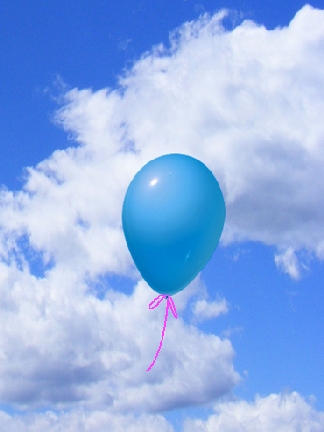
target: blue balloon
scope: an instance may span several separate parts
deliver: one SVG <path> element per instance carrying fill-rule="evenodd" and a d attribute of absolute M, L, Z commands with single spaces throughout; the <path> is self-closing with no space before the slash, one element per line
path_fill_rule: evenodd
<path fill-rule="evenodd" d="M 205 266 L 210 259 L 217 245 L 224 226 L 226 212 L 224 199 L 218 183 L 212 172 L 200 161 L 187 155 L 181 154 L 167 154 L 150 161 L 137 173 L 127 189 L 122 210 L 122 224 L 129 251 L 137 267 L 143 278 L 153 290 L 160 294 L 172 295 L 184 289 L 198 274 Z"/>

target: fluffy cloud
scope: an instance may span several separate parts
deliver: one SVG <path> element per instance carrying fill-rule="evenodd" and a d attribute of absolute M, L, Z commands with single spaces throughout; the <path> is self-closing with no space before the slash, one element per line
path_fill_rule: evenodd
<path fill-rule="evenodd" d="M 324 243 L 323 222 L 323 187 L 324 132 L 321 117 L 324 107 L 322 58 L 324 53 L 323 11 L 306 6 L 296 14 L 288 27 L 271 31 L 250 21 L 245 21 L 231 32 L 223 32 L 220 23 L 223 13 L 186 24 L 172 35 L 170 51 L 160 46 L 145 55 L 121 81 L 121 90 L 102 90 L 94 93 L 89 90 L 73 90 L 66 95 L 66 103 L 58 115 L 59 122 L 85 147 L 76 151 L 79 156 L 77 167 L 87 158 L 84 180 L 95 207 L 100 193 L 95 186 L 100 179 L 105 183 L 105 204 L 110 205 L 108 196 L 114 195 L 114 221 L 117 222 L 123 194 L 128 183 L 137 170 L 150 159 L 169 152 L 184 152 L 202 160 L 211 168 L 219 180 L 227 205 L 227 220 L 222 240 L 225 245 L 235 240 L 259 241 L 277 248 L 276 263 L 294 279 L 299 277 L 303 264 L 298 257 L 298 251 L 305 250 L 322 260 Z M 56 173 L 63 174 L 61 164 L 51 167 Z M 90 170 L 89 159 L 95 162 L 96 173 Z M 64 171 L 70 178 L 71 172 L 68 163 Z M 38 168 L 50 169 L 51 161 Z M 80 189 L 85 185 L 78 181 Z"/>
<path fill-rule="evenodd" d="M 116 412 L 142 411 L 154 412 L 203 403 L 225 394 L 238 382 L 239 376 L 233 369 L 233 349 L 230 342 L 213 335 L 204 335 L 195 328 L 189 328 L 179 316 L 177 321 L 170 319 L 167 326 L 167 336 L 163 345 L 163 354 L 149 374 L 146 370 L 153 359 L 160 340 L 164 314 L 163 306 L 153 312 L 147 308 L 153 295 L 144 282 L 139 283 L 130 297 L 110 289 L 102 301 L 90 293 L 75 272 L 55 268 L 48 273 L 49 277 L 39 280 L 26 271 L 21 271 L 13 265 L 9 268 L 2 264 L 0 270 L 1 289 L 0 340 L 1 353 L 0 372 L 0 398 L 3 403 L 13 404 L 25 409 L 50 405 L 62 409 L 77 405 L 88 407 L 107 407 Z M 188 293 L 181 293 L 178 297 L 177 306 L 180 314 L 187 301 Z M 197 279 L 191 288 L 191 294 L 200 287 Z M 195 368 L 196 374 L 190 373 Z"/>
<path fill-rule="evenodd" d="M 164 314 L 163 305 L 151 312 L 147 306 L 152 299 L 152 292 L 140 278 L 128 252 L 121 228 L 121 208 L 126 189 L 136 172 L 149 160 L 165 153 L 182 152 L 201 159 L 215 174 L 224 193 L 227 207 L 227 220 L 222 239 L 224 245 L 239 240 L 259 241 L 277 247 L 276 264 L 296 279 L 303 264 L 298 258 L 298 251 L 305 250 L 321 259 L 324 255 L 323 194 L 324 127 L 321 116 L 324 109 L 324 74 L 321 60 L 324 54 L 324 12 L 305 5 L 286 28 L 270 31 L 247 20 L 229 33 L 221 28 L 222 13 L 186 24 L 172 35 L 170 50 L 158 46 L 144 57 L 120 80 L 120 89 L 96 91 L 74 89 L 66 94 L 64 104 L 57 114 L 57 120 L 75 141 L 75 146 L 55 153 L 35 167 L 30 169 L 22 192 L 0 191 L 0 401 L 21 408 L 51 406 L 57 409 L 89 410 L 93 413 L 83 419 L 86 430 L 105 429 L 108 416 L 144 411 L 152 413 L 210 402 L 229 393 L 240 379 L 233 367 L 234 352 L 230 340 L 204 334 L 185 323 L 180 315 L 177 321 L 170 316 L 162 353 L 150 373 L 145 370 L 153 359 L 160 339 Z M 210 317 L 226 311 L 226 305 L 202 299 L 193 307 L 197 317 Z M 106 274 L 128 277 L 134 281 L 134 293 L 129 296 L 117 291 L 110 278 L 100 281 Z M 191 296 L 204 292 L 198 277 L 175 301 L 179 312 L 185 309 Z M 30 422 L 29 429 L 56 430 L 54 414 L 43 414 Z M 250 405 L 234 405 L 239 420 L 244 406 L 264 411 L 272 396 Z M 72 414 L 61 417 L 65 430 L 74 430 Z M 171 430 L 161 417 L 154 417 L 159 430 Z M 21 420 L 4 415 L 4 420 L 16 425 Z M 216 421 L 227 416 L 224 404 Z M 96 295 L 101 283 L 104 289 L 103 299 Z M 104 408 L 108 414 L 95 414 Z"/>
<path fill-rule="evenodd" d="M 255 401 L 251 403 L 241 401 L 222 404 L 215 406 L 216 414 L 211 415 L 206 421 L 186 419 L 184 426 L 184 432 L 210 432 L 214 431 L 227 432 L 253 432 L 257 431 L 268 432 L 276 431 L 281 432 L 293 432 L 297 431 L 310 432 L 324 432 L 324 412 L 318 412 L 297 393 L 294 392 L 289 394 L 283 395 L 272 394 L 265 398 L 257 397 Z"/>
<path fill-rule="evenodd" d="M 186 418 L 181 428 L 182 432 L 262 432 L 293 432 L 297 431 L 308 432 L 324 432 L 324 412 L 319 412 L 314 409 L 311 403 L 306 402 L 298 393 L 295 392 L 283 395 L 272 394 L 263 398 L 257 396 L 254 402 L 239 401 L 219 404 L 214 407 L 215 413 L 211 415 L 205 420 Z M 11 416 L 0 411 L 0 432 L 11 430 L 18 432 L 44 432 L 57 432 L 61 431 L 68 432 L 82 431 L 91 432 L 103 432 L 109 430 L 116 432 L 121 432 L 126 430 L 130 432 L 148 432 L 152 431 L 175 432 L 175 428 L 160 415 L 143 414 L 136 416 L 130 414 L 126 415 L 112 414 L 105 410 L 100 411 L 73 410 L 57 414 L 51 411 L 40 414 L 16 415 Z"/>
<path fill-rule="evenodd" d="M 228 311 L 228 307 L 227 303 L 225 299 L 221 299 L 223 300 L 209 302 L 205 300 L 199 300 L 193 305 L 192 309 L 194 314 L 197 318 L 199 320 L 201 320 L 215 318 L 221 314 L 226 314 Z"/>
<path fill-rule="evenodd" d="M 151 430 L 165 432 L 174 432 L 173 427 L 160 415 L 141 415 L 136 417 L 133 415 L 124 416 L 120 415 L 112 415 L 104 411 L 95 411 L 89 412 L 79 411 L 75 411 L 59 414 L 49 411 L 43 414 L 19 416 L 11 416 L 0 411 L 0 432 L 6 432 L 13 429 L 16 432 L 63 432 L 104 432 L 108 430 L 116 432 L 151 432 Z"/>

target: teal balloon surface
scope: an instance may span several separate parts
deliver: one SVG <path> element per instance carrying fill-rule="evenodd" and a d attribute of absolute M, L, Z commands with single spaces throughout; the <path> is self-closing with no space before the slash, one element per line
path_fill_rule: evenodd
<path fill-rule="evenodd" d="M 200 161 L 187 155 L 181 154 L 168 154 L 148 162 L 135 176 L 127 190 L 123 204 L 122 215 L 122 225 L 128 248 L 136 266 L 144 279 L 154 291 L 161 294 L 172 295 L 184 289 L 198 274 L 205 266 L 210 259 L 219 241 L 225 221 L 226 212 L 224 199 L 218 183 L 212 172 Z"/>

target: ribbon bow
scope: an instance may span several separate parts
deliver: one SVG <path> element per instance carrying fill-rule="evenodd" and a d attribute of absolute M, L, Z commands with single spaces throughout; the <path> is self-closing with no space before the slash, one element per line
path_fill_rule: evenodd
<path fill-rule="evenodd" d="M 162 331 L 162 339 L 161 339 L 159 347 L 155 355 L 155 356 L 154 360 L 146 371 L 148 371 L 153 367 L 161 349 L 165 331 L 168 315 L 168 310 L 170 309 L 174 317 L 177 319 L 177 314 L 175 305 L 173 300 L 171 296 L 165 295 L 160 295 L 154 299 L 149 305 L 149 309 L 153 309 L 157 307 L 163 300 L 165 297 L 167 300 L 166 309 L 163 328 Z"/>

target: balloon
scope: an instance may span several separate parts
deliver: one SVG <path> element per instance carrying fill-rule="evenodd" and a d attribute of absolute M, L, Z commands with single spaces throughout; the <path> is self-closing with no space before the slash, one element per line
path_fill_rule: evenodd
<path fill-rule="evenodd" d="M 123 204 L 122 215 L 122 225 L 128 248 L 136 266 L 144 279 L 154 291 L 161 294 L 172 295 L 184 289 L 198 274 L 205 266 L 210 259 L 217 245 L 224 226 L 226 212 L 224 199 L 218 183 L 212 172 L 199 160 L 184 154 L 167 154 L 148 162 L 135 176 L 127 190 Z"/>

